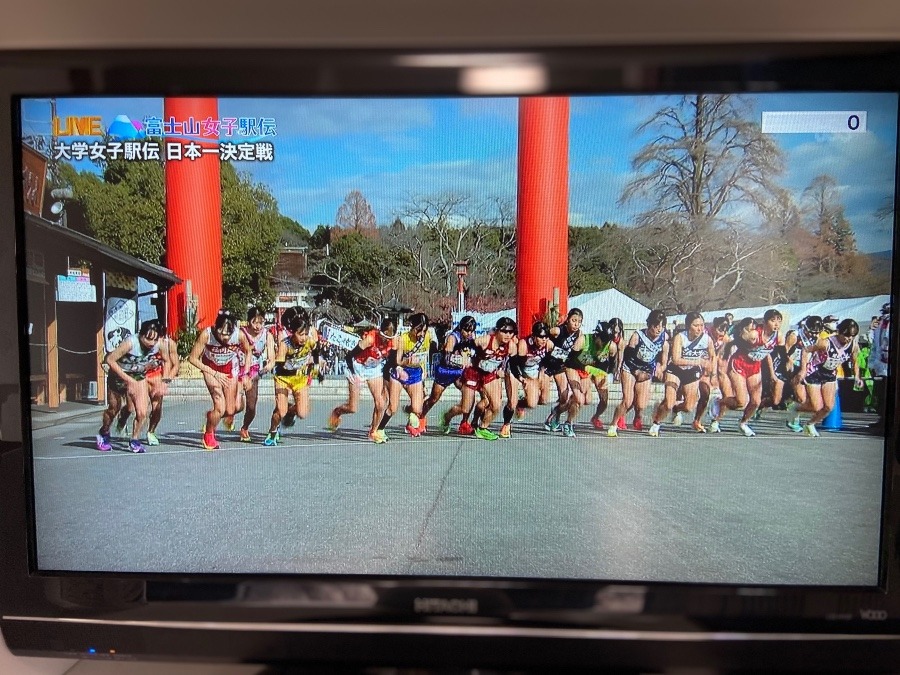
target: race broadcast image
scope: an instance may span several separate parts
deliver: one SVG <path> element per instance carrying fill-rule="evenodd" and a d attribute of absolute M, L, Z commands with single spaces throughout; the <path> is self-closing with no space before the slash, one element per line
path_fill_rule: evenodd
<path fill-rule="evenodd" d="M 406 575 L 822 586 L 872 586 L 878 582 L 890 347 L 898 98 L 886 93 L 698 94 L 508 98 L 20 98 L 22 180 L 20 217 L 28 365 L 37 567 L 49 571 Z"/>

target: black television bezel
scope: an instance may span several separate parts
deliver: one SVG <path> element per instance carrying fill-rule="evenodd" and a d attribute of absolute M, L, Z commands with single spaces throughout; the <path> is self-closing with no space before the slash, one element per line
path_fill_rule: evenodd
<path fill-rule="evenodd" d="M 33 539 L 22 525 L 33 527 L 28 389 L 28 350 L 20 346 L 18 399 L 22 418 L 22 441 L 0 445 L 0 626 L 13 653 L 85 657 L 88 644 L 117 645 L 92 656 L 222 660 L 348 662 L 360 664 L 424 665 L 441 654 L 444 665 L 519 666 L 595 665 L 658 667 L 664 657 L 690 666 L 709 663 L 709 644 L 728 645 L 714 655 L 722 667 L 735 667 L 751 654 L 757 667 L 766 667 L 765 645 L 775 645 L 827 670 L 851 662 L 824 658 L 815 648 L 825 642 L 840 643 L 847 659 L 872 657 L 873 651 L 900 659 L 900 450 L 897 446 L 898 379 L 892 376 L 889 390 L 883 494 L 884 515 L 877 587 L 798 587 L 371 576 L 151 575 L 36 571 Z M 465 62 L 477 57 L 490 64 L 537 62 L 548 72 L 547 94 L 610 94 L 791 91 L 900 91 L 900 43 L 808 43 L 490 50 L 133 50 L 7 52 L 0 54 L 0 134 L 13 143 L 0 145 L 0 214 L 17 225 L 16 288 L 24 289 L 24 245 L 20 189 L 13 178 L 21 174 L 15 97 L 48 94 L 63 96 L 211 95 L 222 96 L 406 96 L 459 95 L 460 66 L 418 67 L 410 57 L 439 54 Z M 477 599 L 479 609 L 473 614 L 415 610 L 415 598 Z M 24 296 L 19 293 L 18 326 L 27 317 Z M 900 250 L 900 231 L 894 219 L 894 251 Z M 898 266 L 893 265 L 892 296 L 898 291 Z M 898 354 L 899 335 L 892 335 L 892 354 Z M 656 656 L 644 648 L 655 644 Z"/>

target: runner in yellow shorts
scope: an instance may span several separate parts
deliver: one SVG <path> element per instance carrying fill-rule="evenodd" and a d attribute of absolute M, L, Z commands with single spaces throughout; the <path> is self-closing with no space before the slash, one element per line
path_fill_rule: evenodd
<path fill-rule="evenodd" d="M 307 315 L 298 315 L 289 322 L 288 329 L 289 335 L 279 342 L 275 360 L 274 376 L 275 384 L 275 408 L 272 415 L 269 431 L 264 441 L 264 445 L 271 446 L 277 445 L 280 436 L 279 426 L 288 410 L 288 398 L 292 393 L 297 415 L 300 419 L 306 418 L 309 412 L 309 385 L 316 372 L 317 361 L 321 358 L 318 349 L 318 335 L 316 330 L 311 327 Z"/>

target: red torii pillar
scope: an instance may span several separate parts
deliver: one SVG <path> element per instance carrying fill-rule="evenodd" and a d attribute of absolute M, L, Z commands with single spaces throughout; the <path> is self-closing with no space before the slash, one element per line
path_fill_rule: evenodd
<path fill-rule="evenodd" d="M 517 224 L 516 280 L 517 286 L 517 322 L 520 334 L 528 335 L 534 321 L 543 321 L 554 298 L 554 290 L 558 289 L 560 318 L 568 312 L 568 163 L 569 99 L 564 97 L 526 97 L 519 101 Z"/>
<path fill-rule="evenodd" d="M 166 264 L 180 278 L 191 283 L 191 293 L 199 298 L 197 320 L 202 327 L 211 325 L 222 302 L 222 238 L 220 160 L 217 153 L 206 153 L 195 159 L 167 160 L 165 166 L 166 205 Z M 217 98 L 165 98 L 164 119 L 182 122 L 192 119 L 199 122 L 208 118 L 218 119 Z M 187 305 L 187 283 L 171 288 L 167 297 L 167 326 L 170 334 L 182 327 L 184 312 Z M 218 138 L 211 138 L 205 142 L 190 138 L 206 149 L 218 146 Z M 166 138 L 167 142 L 179 141 L 184 145 L 190 141 L 179 138 Z M 181 133 L 173 129 L 173 136 L 180 137 Z"/>

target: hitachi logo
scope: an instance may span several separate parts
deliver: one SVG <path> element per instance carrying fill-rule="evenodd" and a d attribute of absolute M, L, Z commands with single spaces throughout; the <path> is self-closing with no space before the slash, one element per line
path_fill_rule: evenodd
<path fill-rule="evenodd" d="M 435 614 L 468 614 L 473 615 L 478 613 L 478 599 L 437 598 L 425 597 L 418 597 L 414 599 L 414 610 L 416 613 Z"/>

